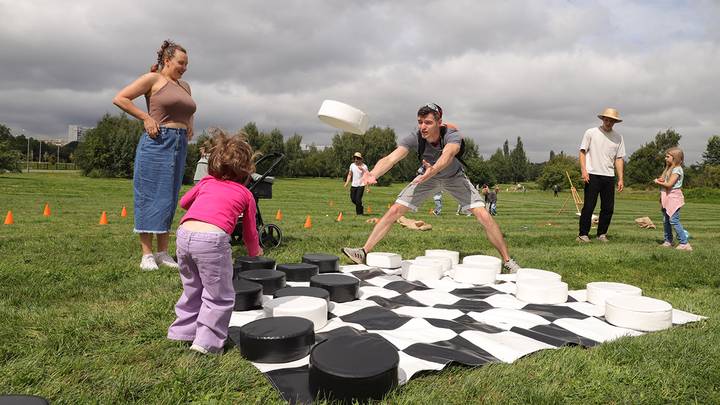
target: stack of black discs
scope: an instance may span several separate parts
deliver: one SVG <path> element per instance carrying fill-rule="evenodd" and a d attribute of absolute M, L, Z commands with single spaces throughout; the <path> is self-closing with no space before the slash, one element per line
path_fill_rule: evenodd
<path fill-rule="evenodd" d="M 241 278 L 237 278 L 239 279 L 233 280 L 233 284 L 235 292 L 235 302 L 233 310 L 236 311 L 242 311 L 253 310 L 262 308 L 262 299 L 263 285 Z"/>
<path fill-rule="evenodd" d="M 330 300 L 330 296 L 328 291 L 322 288 L 314 287 L 286 287 L 276 291 L 274 294 L 274 298 L 284 297 L 291 296 L 304 296 L 315 297 L 324 299 L 329 302 Z"/>
<path fill-rule="evenodd" d="M 264 295 L 273 295 L 277 290 L 285 287 L 286 282 L 285 277 L 285 273 L 279 271 L 267 269 L 261 269 L 257 270 L 253 270 L 243 271 L 238 273 L 239 278 L 241 278 L 262 285 Z"/>
<path fill-rule="evenodd" d="M 315 341 L 313 325 L 311 321 L 303 318 L 290 316 L 288 317 L 275 317 L 259 319 L 246 324 L 239 328 L 232 326 L 230 333 L 235 343 L 239 346 L 242 356 L 250 361 L 264 363 L 282 363 L 294 361 L 306 357 Z"/>
<path fill-rule="evenodd" d="M 387 341 L 378 335 L 374 334 L 362 334 L 355 336 L 340 336 L 331 338 L 315 345 L 312 349 L 310 355 L 309 382 L 311 391 L 314 395 L 350 403 L 354 400 L 364 401 L 370 399 L 380 400 L 392 389 L 397 386 L 399 358 L 397 349 Z"/>
<path fill-rule="evenodd" d="M 316 276 L 313 276 L 310 281 L 310 286 L 324 289 L 328 291 L 331 301 L 341 303 L 351 301 L 357 299 L 359 288 L 359 279 L 351 276 L 340 274 L 320 274 Z"/>
<path fill-rule="evenodd" d="M 311 277 L 319 274 L 319 269 L 317 265 L 308 263 L 298 263 L 294 264 L 279 264 L 276 266 L 276 270 L 284 272 L 286 275 L 286 281 L 299 282 L 309 282 Z"/>
<path fill-rule="evenodd" d="M 274 259 L 262 256 L 241 256 L 236 258 L 233 267 L 233 274 L 234 278 L 238 278 L 238 273 L 244 271 L 260 269 L 275 269 L 275 261 Z"/>
<path fill-rule="evenodd" d="M 339 272 L 339 257 L 332 255 L 320 253 L 305 253 L 302 258 L 302 262 L 317 265 L 319 269 L 319 273 L 326 273 Z"/>

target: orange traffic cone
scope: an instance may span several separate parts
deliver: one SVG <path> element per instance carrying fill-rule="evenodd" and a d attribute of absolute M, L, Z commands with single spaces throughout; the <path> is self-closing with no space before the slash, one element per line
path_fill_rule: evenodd
<path fill-rule="evenodd" d="M 312 223 L 310 215 L 309 214 L 306 218 L 306 220 L 304 226 L 305 229 L 309 229 L 312 228 Z"/>
<path fill-rule="evenodd" d="M 121 217 L 125 218 L 126 216 L 127 218 L 127 211 L 126 206 L 123 206 L 121 212 Z"/>
<path fill-rule="evenodd" d="M 14 224 L 14 221 L 12 212 L 10 209 L 7 214 L 4 221 L 4 225 L 10 225 Z"/>
<path fill-rule="evenodd" d="M 371 206 L 368 205 L 367 209 L 367 213 L 370 214 L 372 213 L 372 209 Z"/>
<path fill-rule="evenodd" d="M 343 216 L 342 212 L 339 212 L 339 214 L 336 220 L 337 222 L 341 222 L 343 218 Z"/>
<path fill-rule="evenodd" d="M 279 221 L 282 220 L 283 216 L 283 215 L 280 209 L 279 208 L 276 214 L 275 219 Z"/>
<path fill-rule="evenodd" d="M 49 205 L 49 203 L 46 203 L 44 207 L 43 216 L 48 217 L 52 216 L 51 215 L 51 211 Z"/>
<path fill-rule="evenodd" d="M 105 211 L 103 211 L 101 215 L 100 222 L 99 220 L 99 225 L 107 225 L 108 223 L 107 216 Z"/>

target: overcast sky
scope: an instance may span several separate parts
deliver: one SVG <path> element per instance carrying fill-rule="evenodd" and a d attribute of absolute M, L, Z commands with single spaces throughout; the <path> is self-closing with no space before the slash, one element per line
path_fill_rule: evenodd
<path fill-rule="evenodd" d="M 508 138 L 512 147 L 519 135 L 531 161 L 546 161 L 550 150 L 575 153 L 585 129 L 600 124 L 595 115 L 608 106 L 617 108 L 625 121 L 615 127 L 625 138 L 628 154 L 668 127 L 679 131 L 687 162 L 699 161 L 710 136 L 720 133 L 720 0 L 672 1 L 533 1 L 332 1 L 89 1 L 0 0 L 0 122 L 35 137 L 66 138 L 68 124 L 93 125 L 106 112 L 120 112 L 110 101 L 117 91 L 148 70 L 162 41 L 169 37 L 188 49 L 190 64 L 183 78 L 190 83 L 198 108 L 195 121 L 198 131 L 211 125 L 236 130 L 252 120 L 265 132 L 278 127 L 286 137 L 298 132 L 306 143 L 330 144 L 335 130 L 316 119 L 323 99 L 339 99 L 368 113 L 371 125 L 389 126 L 402 136 L 414 128 L 416 108 L 431 101 L 443 106 L 446 120 L 455 123 L 478 144 L 486 158 Z"/>

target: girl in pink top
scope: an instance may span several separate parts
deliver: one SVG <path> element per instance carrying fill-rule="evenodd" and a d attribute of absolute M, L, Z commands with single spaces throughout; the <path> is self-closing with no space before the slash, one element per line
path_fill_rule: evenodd
<path fill-rule="evenodd" d="M 208 162 L 208 175 L 182 197 L 180 204 L 187 211 L 177 231 L 176 249 L 183 292 L 175 307 L 176 319 L 168 329 L 168 338 L 192 343 L 191 349 L 204 354 L 221 352 L 227 336 L 229 322 L 234 304 L 235 294 L 232 280 L 233 272 L 230 241 L 230 237 L 239 215 L 243 214 L 243 240 L 250 256 L 262 255 L 256 227 L 256 207 L 253 195 L 244 185 L 254 170 L 253 152 L 243 133 L 228 138 L 221 130 L 216 130 Z"/>
<path fill-rule="evenodd" d="M 684 174 L 682 167 L 684 159 L 683 151 L 679 147 L 674 147 L 667 150 L 665 156 L 666 165 L 664 170 L 660 177 L 653 181 L 660 186 L 661 207 L 664 218 L 664 243 L 660 246 L 667 247 L 671 247 L 673 240 L 672 229 L 674 228 L 680 244 L 675 249 L 692 251 L 692 247 L 688 242 L 688 238 L 687 233 L 680 222 L 680 209 L 684 204 L 684 196 L 681 189 L 683 184 Z"/>

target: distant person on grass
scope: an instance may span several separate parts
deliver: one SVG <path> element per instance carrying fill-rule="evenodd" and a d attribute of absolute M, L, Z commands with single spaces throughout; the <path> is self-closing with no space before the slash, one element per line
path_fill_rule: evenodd
<path fill-rule="evenodd" d="M 661 208 L 664 220 L 664 243 L 660 246 L 667 247 L 672 247 L 673 239 L 672 230 L 675 230 L 679 243 L 675 249 L 691 251 L 692 248 L 688 241 L 687 233 L 680 222 L 680 210 L 684 203 L 684 196 L 682 192 L 684 173 L 682 167 L 684 159 L 684 154 L 682 150 L 676 146 L 667 150 L 665 156 L 665 160 L 666 164 L 663 173 L 654 182 L 660 186 Z"/>
<path fill-rule="evenodd" d="M 207 144 L 203 144 L 199 149 L 200 157 L 196 165 L 196 169 L 193 178 L 194 184 L 196 184 L 203 178 L 208 175 L 208 164 L 209 152 L 208 154 L 209 147 Z"/>
<path fill-rule="evenodd" d="M 348 184 L 351 184 L 350 199 L 355 206 L 357 215 L 364 215 L 364 208 L 362 202 L 364 192 L 367 186 L 363 180 L 363 174 L 368 171 L 368 167 L 363 162 L 363 157 L 360 152 L 356 152 L 353 156 L 353 161 L 350 165 L 344 187 L 347 188 Z"/>
<path fill-rule="evenodd" d="M 489 213 L 493 216 L 497 215 L 497 192 L 497 188 L 494 190 L 490 190 L 489 186 L 486 184 L 483 185 L 481 193 L 483 194 L 484 198 L 485 205 Z"/>
<path fill-rule="evenodd" d="M 238 218 L 242 214 L 243 240 L 249 256 L 262 255 L 263 251 L 259 244 L 256 226 L 256 208 L 254 196 L 244 185 L 254 171 L 253 152 L 243 133 L 228 137 L 218 129 L 212 140 L 213 144 L 208 161 L 208 175 L 186 193 L 180 201 L 181 207 L 187 210 L 177 231 L 176 249 L 183 292 L 175 307 L 177 317 L 168 330 L 168 339 L 192 342 L 190 349 L 204 354 L 221 352 L 227 336 L 229 320 L 234 306 L 235 294 L 232 281 L 233 273 L 230 239 Z"/>
<path fill-rule="evenodd" d="M 375 184 L 378 178 L 384 174 L 410 153 L 419 154 L 424 144 L 421 159 L 422 173 L 400 192 L 396 201 L 378 222 L 362 248 L 343 248 L 343 253 L 356 263 L 365 263 L 366 254 L 388 233 L 394 223 L 410 209 L 416 211 L 422 202 L 440 191 L 447 191 L 462 205 L 462 209 L 469 209 L 485 229 L 487 237 L 502 257 L 505 269 L 510 272 L 516 272 L 520 267 L 509 255 L 505 241 L 498 225 L 484 208 L 483 198 L 467 177 L 457 155 L 461 151 L 462 135 L 457 129 L 442 125 L 442 110 L 437 104 L 427 104 L 419 109 L 417 115 L 418 130 L 401 139 L 396 149 L 388 155 L 379 160 L 373 169 L 365 174 L 366 183 Z"/>
<path fill-rule="evenodd" d="M 168 253 L 169 233 L 176 207 L 185 167 L 187 144 L 193 134 L 193 116 L 196 110 L 189 85 L 180 79 L 187 70 L 188 58 L 186 50 L 178 44 L 165 40 L 157 54 L 157 64 L 153 65 L 150 72 L 143 75 L 119 92 L 112 102 L 127 113 L 143 121 L 145 131 L 142 135 L 136 149 L 133 180 L 134 196 L 134 232 L 139 233 L 143 256 L 140 263 L 141 270 L 157 270 L 159 264 L 177 268 L 177 264 Z M 145 95 L 148 113 L 134 105 L 133 100 L 141 95 Z M 157 235 L 157 254 L 153 255 L 152 245 L 153 235 Z"/>
<path fill-rule="evenodd" d="M 608 242 L 607 234 L 614 209 L 615 174 L 617 173 L 617 191 L 622 192 L 624 188 L 623 171 L 624 167 L 625 147 L 623 137 L 612 129 L 614 125 L 621 122 L 618 111 L 612 108 L 608 108 L 597 116 L 602 120 L 602 125 L 588 129 L 583 136 L 580 147 L 579 159 L 582 178 L 585 184 L 584 189 L 584 202 L 579 223 L 579 234 L 576 241 L 588 244 L 591 240 L 588 235 L 591 227 L 593 213 L 599 195 L 601 202 L 597 232 L 597 241 Z"/>

